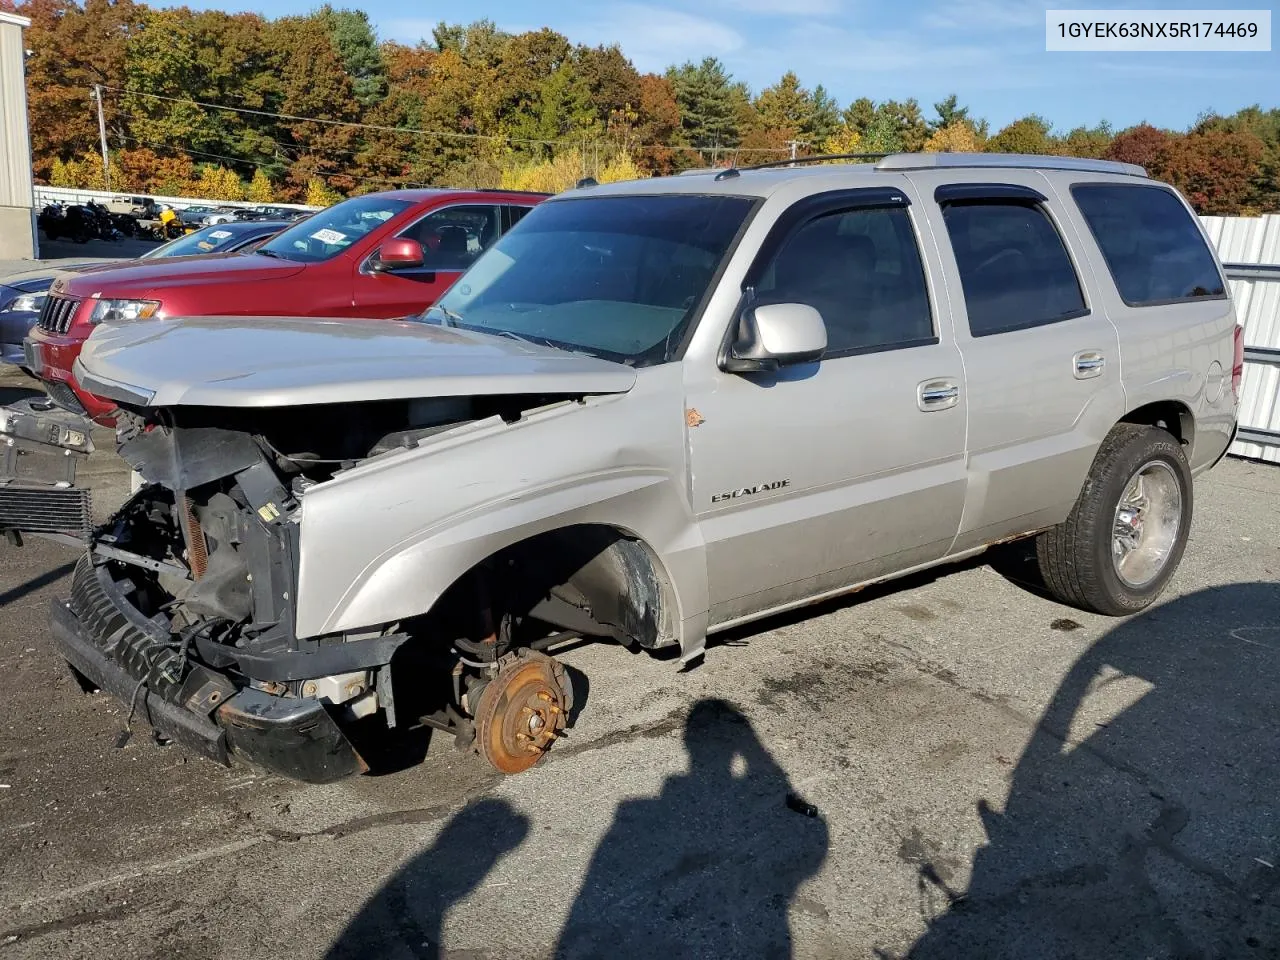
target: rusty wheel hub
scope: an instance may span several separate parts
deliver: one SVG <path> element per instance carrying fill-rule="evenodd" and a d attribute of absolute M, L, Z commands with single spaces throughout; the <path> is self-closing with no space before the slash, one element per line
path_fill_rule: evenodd
<path fill-rule="evenodd" d="M 483 689 L 475 716 L 476 741 L 479 751 L 492 766 L 504 773 L 519 773 L 535 765 L 563 733 L 572 698 L 563 664 L 540 652 L 520 649 L 499 660 L 498 675 Z"/>

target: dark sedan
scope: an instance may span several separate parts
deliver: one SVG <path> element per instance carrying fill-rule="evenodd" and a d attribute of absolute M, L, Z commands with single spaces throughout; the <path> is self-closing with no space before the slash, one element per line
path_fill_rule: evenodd
<path fill-rule="evenodd" d="M 55 273 L 79 273 L 91 268 L 114 265 L 110 260 L 64 265 L 49 264 L 0 279 L 0 363 L 24 365 L 23 340 L 37 320 Z M 283 229 L 288 223 L 278 220 L 273 221 L 260 220 L 220 224 L 203 228 L 165 243 L 149 251 L 139 259 L 148 259 L 233 253 L 246 250 Z M 137 262 L 122 260 L 117 263 Z"/>

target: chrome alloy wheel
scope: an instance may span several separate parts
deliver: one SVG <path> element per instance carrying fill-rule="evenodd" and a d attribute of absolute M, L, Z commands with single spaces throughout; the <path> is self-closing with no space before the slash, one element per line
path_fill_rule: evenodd
<path fill-rule="evenodd" d="M 1134 473 L 1121 496 L 1114 515 L 1112 538 L 1112 561 L 1116 574 L 1125 585 L 1131 588 L 1142 588 L 1154 581 L 1164 569 L 1178 539 L 1182 518 L 1182 493 L 1174 470 L 1163 461 L 1153 460 L 1143 465 Z"/>

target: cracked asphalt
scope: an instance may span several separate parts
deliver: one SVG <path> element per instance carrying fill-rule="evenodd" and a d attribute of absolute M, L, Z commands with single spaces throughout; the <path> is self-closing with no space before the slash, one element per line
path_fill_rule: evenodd
<path fill-rule="evenodd" d="M 228 770 L 150 741 L 143 728 L 118 748 L 127 709 L 102 695 L 83 695 L 49 648 L 46 606 L 64 590 L 73 552 L 42 541 L 0 551 L 0 958 L 331 958 L 756 957 L 1272 957 L 1280 955 L 1280 504 L 1280 468 L 1229 459 L 1199 481 L 1191 545 L 1172 587 L 1156 608 L 1136 618 L 1111 620 L 1060 607 L 1026 588 L 1031 568 L 1017 549 L 768 622 L 721 639 L 694 670 L 608 645 L 579 646 L 563 657 L 579 674 L 584 707 L 569 737 L 533 772 L 503 779 L 443 738 L 399 743 L 404 769 L 321 787 L 301 785 L 239 767 Z M 118 460 L 102 453 L 87 473 L 99 509 L 107 510 L 126 485 Z M 0 377 L 0 402 L 10 402 L 25 384 Z"/>

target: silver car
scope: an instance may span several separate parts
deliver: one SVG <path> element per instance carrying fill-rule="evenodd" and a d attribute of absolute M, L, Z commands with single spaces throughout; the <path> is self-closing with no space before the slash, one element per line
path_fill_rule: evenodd
<path fill-rule="evenodd" d="M 147 709 L 156 729 L 224 762 L 234 754 L 295 777 L 322 782 L 365 768 L 346 732 L 357 718 L 390 728 L 421 716 L 508 773 L 534 765 L 564 730 L 573 690 L 553 652 L 563 642 L 591 636 L 649 650 L 673 646 L 687 665 L 715 632 L 924 568 L 970 557 L 995 543 L 1033 536 L 1046 588 L 1064 603 L 1114 616 L 1152 604 L 1180 563 L 1192 517 L 1193 477 L 1221 460 L 1233 437 L 1243 346 L 1222 272 L 1197 220 L 1179 194 L 1130 165 L 1059 157 L 892 155 L 875 163 L 739 169 L 574 189 L 533 209 L 416 322 L 350 322 L 315 319 L 171 318 L 98 327 L 76 366 L 83 387 L 120 402 L 119 452 L 141 477 L 141 489 L 91 541 L 51 622 L 58 648 L 83 678 Z"/>

